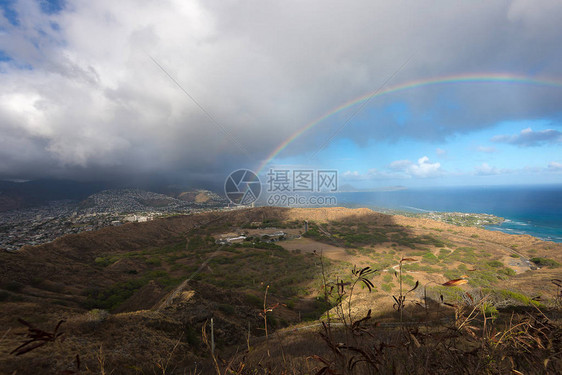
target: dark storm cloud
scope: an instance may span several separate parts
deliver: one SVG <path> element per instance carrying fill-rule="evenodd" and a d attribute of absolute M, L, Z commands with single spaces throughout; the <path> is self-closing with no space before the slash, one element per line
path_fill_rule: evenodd
<path fill-rule="evenodd" d="M 0 15 L 0 52 L 12 60 L 0 60 L 0 175 L 13 178 L 51 175 L 86 178 L 107 174 L 112 178 L 135 175 L 166 174 L 212 179 L 231 169 L 256 166 L 287 137 L 312 120 L 343 103 L 377 89 L 412 55 L 412 59 L 389 85 L 426 78 L 469 73 L 492 72 L 549 77 L 561 77 L 562 5 L 559 1 L 464 2 L 310 1 L 118 1 L 103 0 L 67 2 L 61 10 L 45 13 L 37 1 L 19 0 L 10 8 L 17 14 L 18 24 Z M 358 143 L 402 137 L 440 139 L 456 133 L 465 133 L 508 119 L 560 117 L 561 88 L 509 84 L 468 84 L 420 88 L 377 98 L 341 134 Z M 337 115 L 301 137 L 286 153 L 313 152 L 346 117 Z M 384 107 L 399 99 L 410 112 L 406 120 L 399 123 Z M 219 123 L 215 123 L 153 63 L 151 56 Z M 252 156 L 244 155 L 237 142 Z"/>

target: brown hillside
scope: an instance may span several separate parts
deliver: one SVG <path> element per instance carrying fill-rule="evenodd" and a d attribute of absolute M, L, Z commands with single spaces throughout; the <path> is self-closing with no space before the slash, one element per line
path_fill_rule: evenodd
<path fill-rule="evenodd" d="M 385 324 L 395 324 L 398 318 L 392 299 L 400 292 L 397 273 L 401 257 L 413 258 L 403 269 L 405 290 L 422 285 L 410 294 L 404 317 L 410 322 L 429 316 L 452 318 L 452 309 L 438 302 L 440 293 L 451 306 L 466 290 L 475 296 L 497 289 L 494 302 L 504 295 L 512 299 L 497 305 L 528 308 L 530 298 L 538 297 L 535 305 L 550 309 L 555 303 L 556 288 L 550 279 L 561 278 L 560 268 L 548 267 L 531 271 L 530 257 L 540 257 L 562 263 L 562 244 L 542 241 L 529 236 L 517 236 L 475 228 L 459 227 L 430 220 L 380 214 L 367 209 L 327 208 L 296 209 L 262 207 L 170 217 L 143 223 L 135 223 L 62 237 L 51 243 L 22 249 L 15 253 L 0 252 L 0 328 L 0 373 L 57 373 L 74 370 L 76 353 L 91 373 L 100 373 L 100 346 L 106 361 L 106 373 L 162 373 L 161 366 L 167 360 L 172 362 L 175 370 L 166 373 L 211 373 L 213 366 L 207 347 L 201 340 L 201 330 L 213 317 L 218 351 L 226 357 L 254 345 L 249 357 L 256 367 L 262 366 L 255 356 L 267 352 L 261 315 L 266 289 L 270 335 L 284 327 L 284 335 L 322 318 L 330 307 L 324 300 L 323 278 L 332 287 L 337 280 L 349 282 L 354 265 L 378 270 L 369 278 L 375 287 L 370 294 L 366 287 L 356 288 L 350 314 L 357 319 L 371 310 L 374 319 Z M 26 329 L 16 318 L 22 318 L 45 330 L 52 330 L 60 319 L 64 319 L 65 341 L 47 345 L 17 358 L 9 353 L 19 345 Z M 281 363 L 288 354 L 307 367 L 318 341 L 304 332 L 294 336 L 300 348 L 282 348 L 268 363 Z M 254 238 L 250 241 L 229 246 L 215 243 L 216 238 L 241 234 Z M 272 243 L 256 241 L 260 236 L 283 229 L 288 238 Z M 445 290 L 438 285 L 461 276 L 469 280 L 460 288 Z M 441 308 L 431 312 L 420 310 L 426 285 L 432 306 Z M 316 363 L 303 372 L 317 373 L 321 363 Z M 303 234 L 305 219 L 309 224 L 309 233 Z M 194 362 L 202 365 L 194 372 Z M 283 339 L 275 333 L 276 342 Z"/>

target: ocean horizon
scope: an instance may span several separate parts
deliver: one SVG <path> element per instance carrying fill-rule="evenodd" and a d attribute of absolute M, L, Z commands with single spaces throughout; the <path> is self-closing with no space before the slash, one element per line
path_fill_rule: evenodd
<path fill-rule="evenodd" d="M 335 194 L 338 201 L 337 205 L 351 208 L 364 207 L 374 209 L 388 209 L 415 212 L 457 212 L 491 214 L 506 219 L 501 225 L 486 226 L 487 229 L 500 231 L 511 234 L 527 234 L 547 241 L 562 242 L 562 185 L 538 185 L 534 186 L 489 186 L 417 188 L 389 191 L 365 192 L 344 192 Z"/>

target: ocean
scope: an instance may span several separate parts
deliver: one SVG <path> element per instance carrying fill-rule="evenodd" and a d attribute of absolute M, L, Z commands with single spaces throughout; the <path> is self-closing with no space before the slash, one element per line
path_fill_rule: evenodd
<path fill-rule="evenodd" d="M 338 206 L 353 207 L 382 208 L 415 212 L 425 212 L 429 211 L 450 212 L 483 213 L 490 214 L 504 218 L 505 222 L 500 225 L 486 226 L 487 229 L 500 231 L 512 234 L 527 234 L 547 241 L 562 242 L 562 185 L 545 185 L 541 186 L 524 186 L 456 187 L 424 188 L 374 192 L 361 192 L 337 193 Z"/>

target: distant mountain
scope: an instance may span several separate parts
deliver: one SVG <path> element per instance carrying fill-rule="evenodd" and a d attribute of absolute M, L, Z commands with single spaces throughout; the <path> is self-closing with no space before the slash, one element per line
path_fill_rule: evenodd
<path fill-rule="evenodd" d="M 342 193 L 357 192 L 382 192 L 391 191 L 406 190 L 407 188 L 403 186 L 398 185 L 396 186 L 386 186 L 382 187 L 364 188 L 362 189 L 354 187 L 353 185 L 348 184 L 344 184 L 339 187 L 338 192 Z"/>
<path fill-rule="evenodd" d="M 66 180 L 58 180 L 44 179 L 22 182 L 0 181 L 0 212 L 10 210 L 40 205 L 46 202 L 56 200 L 82 200 L 95 193 L 113 186 L 111 184 L 103 182 L 82 182 Z"/>
<path fill-rule="evenodd" d="M 195 190 L 193 191 L 186 191 L 179 193 L 175 198 L 192 203 L 204 204 L 203 203 L 209 204 L 216 203 L 226 203 L 226 199 L 208 190 Z"/>
<path fill-rule="evenodd" d="M 130 191 L 140 189 L 153 192 L 161 195 L 160 201 L 145 202 L 147 206 L 169 205 L 168 199 L 175 199 L 175 203 L 190 203 L 208 205 L 223 205 L 227 200 L 211 191 L 199 189 L 188 189 L 184 187 L 166 187 L 130 186 L 121 184 L 105 182 L 83 182 L 67 180 L 60 180 L 44 179 L 22 182 L 0 181 L 0 212 L 42 205 L 49 201 L 64 200 L 82 201 L 95 194 L 107 190 L 118 189 Z"/>

